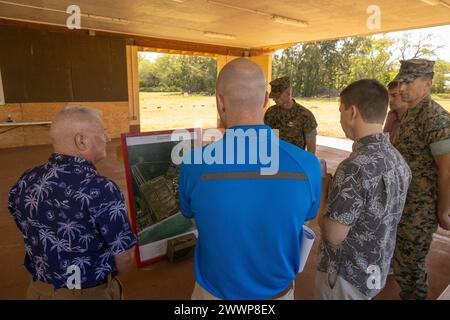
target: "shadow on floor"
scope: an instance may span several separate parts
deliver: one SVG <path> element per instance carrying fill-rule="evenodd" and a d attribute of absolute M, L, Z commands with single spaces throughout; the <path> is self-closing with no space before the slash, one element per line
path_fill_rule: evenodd
<path fill-rule="evenodd" d="M 51 146 L 32 146 L 34 147 L 4 149 L 0 151 L 0 220 L 0 232 L 2 236 L 0 240 L 0 299 L 24 299 L 29 277 L 23 266 L 24 251 L 22 238 L 7 209 L 7 194 L 10 188 L 22 173 L 27 169 L 44 163 L 52 151 Z M 147 268 L 139 269 L 133 268 L 128 274 L 121 276 L 126 299 L 189 299 L 194 286 L 193 258 L 174 264 L 164 261 Z M 436 299 L 450 282 L 450 234 L 440 230 L 435 236 L 427 261 L 428 266 L 430 287 L 429 294 L 429 299 Z M 122 189 L 126 195 L 126 185 L 123 164 L 117 157 L 117 149 L 120 145 L 119 140 L 115 140 L 108 145 L 108 157 L 96 166 L 102 174 L 114 180 Z M 313 299 L 314 281 L 318 241 L 316 241 L 311 255 L 304 272 L 297 277 L 295 299 Z M 334 172 L 338 164 L 347 156 L 349 152 L 318 146 L 318 156 L 327 160 L 329 171 Z M 376 299 L 398 299 L 399 289 L 393 278 L 389 277 L 385 289 Z M 311 226 L 318 234 L 317 222 L 313 222 Z"/>

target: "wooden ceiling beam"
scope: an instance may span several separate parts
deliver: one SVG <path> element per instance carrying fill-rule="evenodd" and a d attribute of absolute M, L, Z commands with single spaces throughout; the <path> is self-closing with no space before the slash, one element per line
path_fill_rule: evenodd
<path fill-rule="evenodd" d="M 161 51 L 167 51 L 174 53 L 189 52 L 193 54 L 194 52 L 211 54 L 215 55 L 236 56 L 238 57 L 263 55 L 272 53 L 272 51 L 244 48 L 223 46 L 208 44 L 157 38 L 123 33 L 100 31 L 94 30 L 96 36 L 104 36 L 120 38 L 126 40 L 130 44 L 145 48 L 151 48 L 162 49 Z M 81 35 L 89 35 L 89 29 L 78 29 L 70 30 L 64 26 L 58 25 L 53 25 L 41 23 L 27 22 L 0 18 L 0 26 L 6 26 L 18 28 L 24 28 L 42 30 L 46 30 L 50 32 L 67 33 Z"/>

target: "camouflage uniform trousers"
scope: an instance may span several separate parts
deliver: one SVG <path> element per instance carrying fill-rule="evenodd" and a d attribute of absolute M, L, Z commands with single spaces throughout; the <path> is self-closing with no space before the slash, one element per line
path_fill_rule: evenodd
<path fill-rule="evenodd" d="M 426 258 L 432 242 L 433 235 L 437 230 L 438 222 L 436 214 L 436 200 L 431 197 L 420 196 L 409 193 L 406 202 L 402 217 L 397 229 L 396 247 L 394 252 L 393 265 L 395 278 L 401 289 L 400 298 L 408 300 L 423 300 L 427 298 L 428 286 L 428 277 L 426 267 Z"/>

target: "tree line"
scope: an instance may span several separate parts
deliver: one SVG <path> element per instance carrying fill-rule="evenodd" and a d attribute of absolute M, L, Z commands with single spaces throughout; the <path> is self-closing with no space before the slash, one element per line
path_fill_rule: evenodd
<path fill-rule="evenodd" d="M 166 54 L 157 57 L 154 61 L 146 60 L 141 56 L 139 56 L 139 71 L 140 91 L 147 92 L 177 92 L 200 93 L 211 95 L 215 93 L 216 74 L 217 72 L 215 59 L 201 56 L 179 55 Z"/>
<path fill-rule="evenodd" d="M 443 46 L 436 44 L 432 35 L 422 35 L 417 39 L 413 40 L 409 34 L 405 33 L 401 38 L 382 36 L 354 37 L 342 39 L 299 44 L 286 49 L 274 55 L 272 79 L 283 76 L 290 76 L 295 96 L 310 97 L 325 96 L 332 97 L 337 96 L 342 89 L 353 81 L 364 78 L 374 78 L 385 84 L 394 78 L 400 66 L 399 59 L 424 58 L 436 60 L 434 81 L 432 89 L 433 93 L 450 93 L 450 88 L 447 84 L 450 80 L 450 62 L 440 59 L 436 59 L 436 51 Z M 195 93 L 214 94 L 216 77 L 216 60 L 208 57 L 169 54 L 157 57 L 154 61 L 145 60 L 143 56 L 139 58 L 139 75 L 141 91 L 184 92 Z"/>
<path fill-rule="evenodd" d="M 394 38 L 383 36 L 355 37 L 343 39 L 301 44 L 283 50 L 281 54 L 275 56 L 273 60 L 273 78 L 284 76 L 290 76 L 293 85 L 294 95 L 303 97 L 326 96 L 335 96 L 345 87 L 353 81 L 365 78 L 374 78 L 386 85 L 394 78 L 400 67 L 399 59 L 428 58 L 436 61 L 434 70 L 435 74 L 432 93 L 444 93 L 449 91 L 447 83 L 450 79 L 450 63 L 441 59 L 436 59 L 436 52 L 441 46 L 434 44 L 431 35 L 424 36 L 414 41 L 407 34 L 401 38 Z"/>

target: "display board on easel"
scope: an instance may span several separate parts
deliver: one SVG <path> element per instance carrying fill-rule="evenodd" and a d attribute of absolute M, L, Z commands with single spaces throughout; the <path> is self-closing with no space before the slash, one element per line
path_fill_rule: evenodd
<path fill-rule="evenodd" d="M 173 136 L 174 130 L 169 130 L 122 135 L 122 146 L 129 199 L 130 219 L 135 233 L 138 239 L 135 256 L 138 267 L 146 266 L 166 258 L 167 242 L 172 239 L 192 233 L 197 234 L 196 228 L 193 222 L 182 215 L 179 209 L 178 200 L 178 178 L 179 172 L 178 165 L 173 162 L 172 155 L 172 150 L 180 141 Z M 198 145 L 200 130 L 186 129 L 188 136 L 184 135 L 184 141 L 189 140 L 193 148 Z"/>

